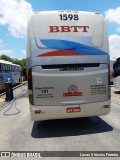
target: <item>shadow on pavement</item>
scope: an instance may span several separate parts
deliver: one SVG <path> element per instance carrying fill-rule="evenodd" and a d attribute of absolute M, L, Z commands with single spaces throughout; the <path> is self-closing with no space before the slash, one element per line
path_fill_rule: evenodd
<path fill-rule="evenodd" d="M 113 130 L 113 128 L 99 117 L 95 116 L 97 117 L 87 117 L 83 118 L 69 119 L 56 120 L 44 121 L 40 122 L 38 121 L 34 122 L 32 132 L 31 134 L 33 138 L 43 138 L 58 137 L 73 136 L 77 136 L 89 134 L 93 134 L 97 133 L 108 132 Z"/>

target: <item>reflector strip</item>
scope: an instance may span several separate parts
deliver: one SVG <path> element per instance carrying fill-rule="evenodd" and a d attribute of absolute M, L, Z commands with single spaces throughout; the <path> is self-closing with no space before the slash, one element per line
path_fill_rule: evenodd
<path fill-rule="evenodd" d="M 109 108 L 109 105 L 104 105 L 104 108 Z"/>
<path fill-rule="evenodd" d="M 35 114 L 40 114 L 41 110 L 37 110 L 36 109 Z"/>

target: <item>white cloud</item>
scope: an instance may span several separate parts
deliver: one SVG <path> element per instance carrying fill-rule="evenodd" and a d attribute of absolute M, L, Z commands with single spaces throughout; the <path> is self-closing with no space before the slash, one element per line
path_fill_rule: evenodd
<path fill-rule="evenodd" d="M 0 47 L 2 47 L 3 42 L 1 38 L 0 41 Z"/>
<path fill-rule="evenodd" d="M 108 21 L 113 22 L 117 22 L 115 23 L 120 24 L 120 7 L 119 7 L 115 9 L 110 9 L 105 12 L 105 17 Z"/>
<path fill-rule="evenodd" d="M 119 7 L 115 9 L 110 9 L 105 12 L 105 16 L 106 20 L 110 21 L 108 22 L 113 22 L 119 25 L 120 25 L 120 7 Z M 120 31 L 120 26 L 118 26 L 117 31 Z"/>
<path fill-rule="evenodd" d="M 3 42 L 1 38 L 0 41 L 1 44 Z"/>
<path fill-rule="evenodd" d="M 116 58 L 120 57 L 120 35 L 114 34 L 109 36 L 109 41 L 110 55 L 111 58 Z M 118 31 L 120 31 L 120 7 L 118 7 L 114 9 L 110 9 L 105 12 L 105 17 L 108 22 L 116 23 L 118 25 L 116 29 L 116 31 L 120 32 Z"/>
<path fill-rule="evenodd" d="M 4 54 L 7 55 L 8 55 L 14 51 L 12 50 L 0 50 L 0 55 Z"/>
<path fill-rule="evenodd" d="M 26 55 L 26 50 L 22 50 L 21 52 L 25 55 Z"/>
<path fill-rule="evenodd" d="M 27 22 L 33 11 L 31 6 L 32 5 L 27 2 L 28 1 L 22 0 L 0 0 L 0 25 L 8 25 L 8 30 L 10 33 L 12 35 L 16 37 L 23 37 L 27 34 L 26 33 Z"/>
<path fill-rule="evenodd" d="M 109 42 L 110 52 L 110 56 L 113 60 L 114 57 L 115 59 L 119 57 L 120 57 L 120 36 L 116 34 L 112 34 L 114 35 L 110 35 L 109 38 Z"/>

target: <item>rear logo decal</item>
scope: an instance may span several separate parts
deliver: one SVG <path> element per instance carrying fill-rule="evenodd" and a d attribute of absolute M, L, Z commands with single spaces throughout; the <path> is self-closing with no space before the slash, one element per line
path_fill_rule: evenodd
<path fill-rule="evenodd" d="M 70 85 L 68 88 L 68 92 L 67 93 L 63 93 L 63 97 L 72 96 L 83 96 L 83 93 L 78 91 L 78 89 L 76 85 Z"/>

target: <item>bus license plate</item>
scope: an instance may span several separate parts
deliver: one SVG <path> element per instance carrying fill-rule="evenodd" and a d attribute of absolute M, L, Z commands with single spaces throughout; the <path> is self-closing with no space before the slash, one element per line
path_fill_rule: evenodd
<path fill-rule="evenodd" d="M 80 107 L 69 107 L 71 108 L 66 108 L 66 112 L 68 113 L 75 112 L 80 112 L 81 111 Z"/>

